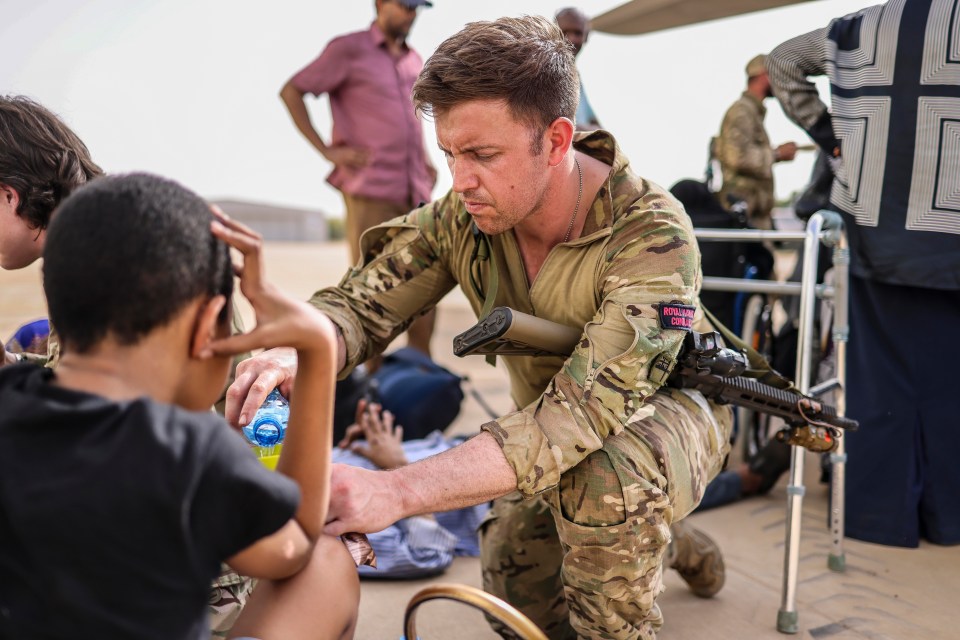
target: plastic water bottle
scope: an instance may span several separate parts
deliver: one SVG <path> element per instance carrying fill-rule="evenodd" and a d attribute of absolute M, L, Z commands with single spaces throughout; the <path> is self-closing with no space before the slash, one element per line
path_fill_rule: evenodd
<path fill-rule="evenodd" d="M 242 428 L 244 435 L 251 444 L 258 448 L 258 453 L 262 456 L 273 455 L 275 447 L 283 442 L 289 418 L 289 402 L 280 393 L 278 389 L 273 389 L 256 413 L 250 423 Z"/>

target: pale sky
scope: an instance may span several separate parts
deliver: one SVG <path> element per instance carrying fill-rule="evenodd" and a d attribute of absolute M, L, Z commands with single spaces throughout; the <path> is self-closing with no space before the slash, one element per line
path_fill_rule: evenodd
<path fill-rule="evenodd" d="M 277 94 L 292 74 L 313 59 L 333 36 L 368 27 L 374 16 L 374 1 L 240 0 L 0 0 L 0 92 L 27 94 L 59 114 L 85 140 L 95 160 L 108 172 L 145 170 L 175 178 L 207 198 L 237 198 L 323 210 L 338 216 L 343 207 L 338 192 L 324 182 L 330 167 L 297 133 Z M 669 188 L 677 179 L 703 176 L 708 138 L 716 133 L 723 113 L 745 88 L 744 64 L 756 53 L 765 52 L 792 36 L 826 25 L 829 20 L 872 4 L 863 0 L 821 0 L 644 36 L 613 36 L 594 31 L 577 62 L 591 102 L 605 128 L 612 131 L 637 173 Z M 540 0 L 434 0 L 434 8 L 422 10 L 408 42 L 426 58 L 441 41 L 470 21 L 537 13 L 551 17 L 565 3 Z M 784 197 L 806 183 L 814 154 L 806 153 L 790 165 L 776 166 L 777 194 Z M 789 122 L 772 99 L 767 101 L 767 129 L 774 144 L 791 140 L 809 143 L 803 132 Z M 441 172 L 434 198 L 449 190 L 451 181 L 435 142 L 432 122 L 425 122 L 427 144 Z M 329 107 L 324 99 L 310 101 L 314 122 L 327 141 L 330 133 Z M 595 16 L 619 4 L 621 0 L 581 0 L 577 6 Z"/>

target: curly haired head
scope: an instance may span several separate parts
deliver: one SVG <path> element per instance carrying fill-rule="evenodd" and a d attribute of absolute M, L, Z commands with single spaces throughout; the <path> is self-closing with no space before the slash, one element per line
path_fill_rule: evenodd
<path fill-rule="evenodd" d="M 212 214 L 205 200 L 176 182 L 150 174 L 134 173 L 100 178 L 80 188 L 65 200 L 51 223 L 44 249 L 43 279 L 51 322 L 56 326 L 64 349 L 83 354 L 108 337 L 130 346 L 169 321 L 196 297 L 222 295 L 229 300 L 233 289 L 233 273 L 228 247 L 211 233 Z M 229 304 L 220 315 L 221 324 L 229 322 Z"/>
<path fill-rule="evenodd" d="M 87 147 L 59 118 L 43 106 L 24 96 L 0 96 L 0 183 L 15 190 L 20 198 L 17 213 L 31 228 L 45 229 L 49 223 L 51 214 L 61 201 L 79 186 L 102 174 L 102 170 L 91 159 Z"/>

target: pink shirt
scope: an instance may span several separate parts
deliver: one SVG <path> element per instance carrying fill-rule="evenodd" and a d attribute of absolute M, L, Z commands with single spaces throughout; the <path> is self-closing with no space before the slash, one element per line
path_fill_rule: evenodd
<path fill-rule="evenodd" d="M 416 51 L 407 46 L 400 58 L 394 58 L 387 50 L 384 35 L 374 22 L 369 30 L 343 35 L 331 41 L 317 59 L 296 74 L 291 81 L 300 92 L 318 95 L 329 94 L 333 121 L 332 143 L 360 147 L 370 151 L 369 165 L 357 171 L 335 167 L 327 179 L 330 184 L 346 193 L 413 205 L 429 201 L 432 184 L 428 176 L 421 124 L 414 111 L 411 94 L 413 85 L 424 63 Z"/>

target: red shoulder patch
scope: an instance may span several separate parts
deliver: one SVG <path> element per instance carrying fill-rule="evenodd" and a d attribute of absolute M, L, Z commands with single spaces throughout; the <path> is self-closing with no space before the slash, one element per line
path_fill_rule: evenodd
<path fill-rule="evenodd" d="M 668 329 L 673 329 L 685 331 L 692 331 L 693 323 L 696 307 L 691 305 L 686 305 L 678 303 L 661 303 L 658 310 L 659 320 L 661 328 Z"/>

